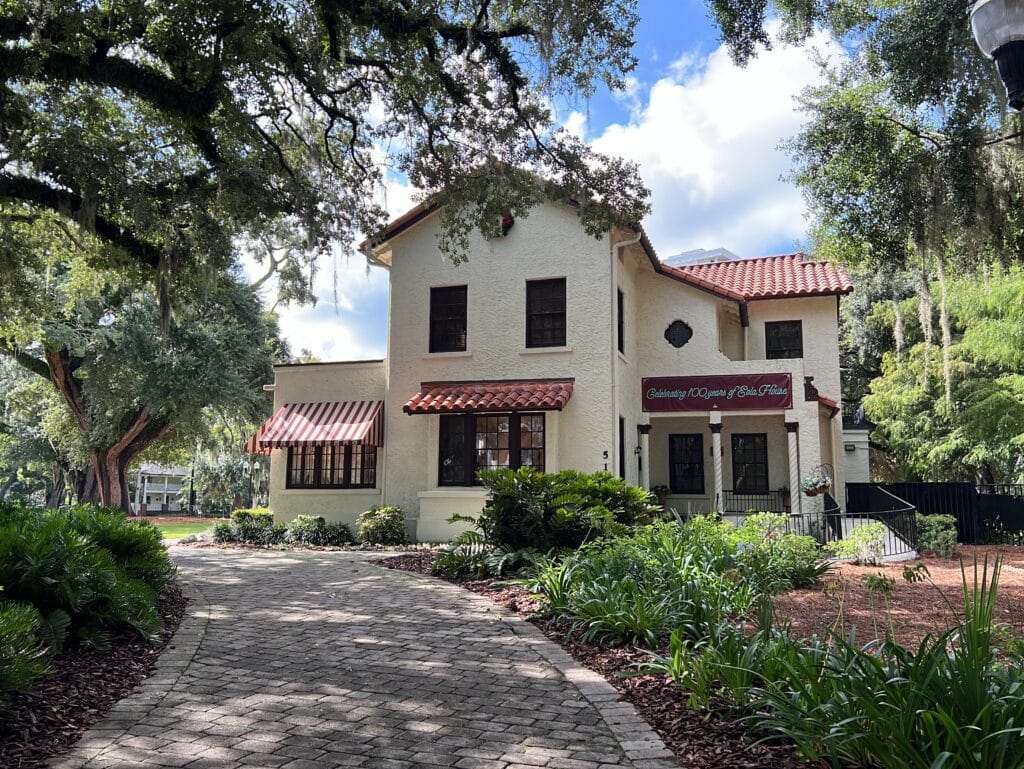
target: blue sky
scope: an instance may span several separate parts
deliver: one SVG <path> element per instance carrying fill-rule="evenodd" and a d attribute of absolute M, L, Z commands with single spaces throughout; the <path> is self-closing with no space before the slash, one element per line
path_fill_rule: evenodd
<path fill-rule="evenodd" d="M 807 86 L 821 79 L 812 50 L 833 57 L 839 48 L 821 36 L 803 48 L 776 46 L 742 69 L 735 67 L 722 46 L 702 0 L 640 0 L 635 53 L 640 61 L 625 92 L 600 92 L 587 102 L 556 104 L 559 120 L 600 151 L 636 160 L 652 195 L 652 212 L 644 224 L 662 258 L 690 249 L 724 247 L 743 257 L 788 252 L 802 245 L 806 231 L 803 202 L 797 189 L 781 180 L 789 168 L 789 158 L 778 145 L 797 131 L 803 119 L 793 99 Z M 386 346 L 387 274 L 379 268 L 368 269 L 361 256 L 340 254 L 320 265 L 316 286 L 317 306 L 281 309 L 281 330 L 296 355 L 304 347 L 323 360 L 352 360 L 382 357 Z M 397 179 L 386 189 L 386 203 L 393 217 L 412 206 L 414 191 Z"/>

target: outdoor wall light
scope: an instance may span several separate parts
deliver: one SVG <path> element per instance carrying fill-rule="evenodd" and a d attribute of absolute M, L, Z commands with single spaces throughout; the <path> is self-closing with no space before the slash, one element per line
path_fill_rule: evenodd
<path fill-rule="evenodd" d="M 997 69 L 1006 88 L 1008 105 L 1015 110 L 1021 110 L 1024 105 L 1024 0 L 978 0 L 973 6 L 971 13 L 971 24 L 974 37 L 983 54 L 987 57 L 995 60 Z"/>

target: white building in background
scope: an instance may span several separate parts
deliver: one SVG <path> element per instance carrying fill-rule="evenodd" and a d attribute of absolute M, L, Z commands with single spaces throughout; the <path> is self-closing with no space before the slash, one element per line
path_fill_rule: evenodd
<path fill-rule="evenodd" d="M 800 480 L 825 465 L 839 490 L 844 478 L 838 336 L 839 300 L 853 289 L 844 269 L 795 254 L 754 259 L 721 258 L 676 266 L 661 262 L 642 230 L 619 230 L 597 239 L 584 232 L 573 205 L 543 204 L 494 241 L 475 234 L 468 262 L 454 266 L 438 249 L 439 211 L 423 204 L 391 223 L 381 240 L 367 246 L 370 261 L 391 273 L 387 357 L 382 360 L 278 366 L 275 370 L 275 413 L 247 444 L 250 450 L 271 454 L 270 506 L 279 520 L 310 513 L 350 523 L 372 504 L 397 504 L 405 508 L 420 541 L 444 541 L 460 530 L 445 521 L 452 513 L 477 514 L 486 500 L 475 473 L 482 468 L 532 466 L 548 471 L 608 469 L 645 488 L 667 487 L 669 504 L 680 510 L 821 510 L 823 498 L 800 495 Z"/>
<path fill-rule="evenodd" d="M 189 475 L 188 468 L 173 466 L 164 466 L 157 463 L 142 463 L 137 471 L 135 496 L 132 505 L 132 512 L 138 515 L 151 514 L 172 514 L 181 512 L 183 508 L 180 499 L 181 490 Z"/>

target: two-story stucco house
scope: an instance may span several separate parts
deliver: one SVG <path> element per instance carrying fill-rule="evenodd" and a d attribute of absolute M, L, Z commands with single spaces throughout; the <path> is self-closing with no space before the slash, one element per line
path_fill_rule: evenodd
<path fill-rule="evenodd" d="M 445 521 L 453 513 L 478 513 L 486 498 L 474 475 L 482 468 L 532 466 L 548 471 L 609 469 L 646 488 L 669 487 L 669 503 L 678 510 L 819 510 L 823 501 L 799 494 L 801 478 L 827 464 L 839 489 L 843 481 L 838 324 L 838 301 L 853 288 L 843 269 L 796 254 L 672 267 L 660 261 L 643 231 L 620 230 L 597 239 L 584 233 L 572 205 L 542 204 L 499 239 L 475 238 L 468 261 L 455 266 L 438 250 L 438 211 L 421 205 L 392 223 L 380 240 L 366 246 L 369 260 L 390 272 L 388 355 L 383 360 L 277 366 L 274 415 L 249 442 L 249 448 L 272 454 L 270 505 L 279 519 L 312 513 L 349 523 L 372 504 L 403 506 L 420 541 L 446 540 L 458 531 Z"/>

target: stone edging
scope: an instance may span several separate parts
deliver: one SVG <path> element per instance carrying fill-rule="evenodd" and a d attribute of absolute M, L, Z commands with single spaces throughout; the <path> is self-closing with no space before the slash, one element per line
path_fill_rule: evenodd
<path fill-rule="evenodd" d="M 481 595 L 440 579 L 412 572 L 395 569 L 391 571 L 429 582 L 439 589 L 457 592 L 461 597 L 483 603 L 488 611 L 496 615 L 498 620 L 507 623 L 514 634 L 528 643 L 540 656 L 565 677 L 579 692 L 583 699 L 596 709 L 632 764 L 637 769 L 679 769 L 681 765 L 656 732 L 636 710 L 632 704 L 624 700 L 616 689 L 599 673 L 583 666 L 568 652 L 545 635 L 534 625 L 513 612 Z"/>
<path fill-rule="evenodd" d="M 147 711 L 159 705 L 170 692 L 195 658 L 207 629 L 210 617 L 210 606 L 205 596 L 196 584 L 179 576 L 178 583 L 189 602 L 180 625 L 158 658 L 154 673 L 144 680 L 128 695 L 116 703 L 66 751 L 50 759 L 47 765 L 53 769 L 90 766 L 89 762 L 99 754 L 101 748 L 114 743 L 119 737 L 123 736 L 138 718 L 140 709 Z"/>

